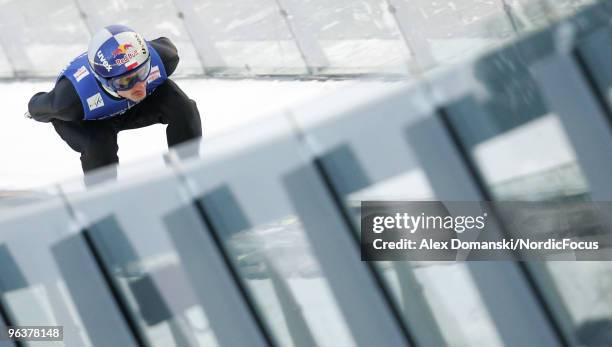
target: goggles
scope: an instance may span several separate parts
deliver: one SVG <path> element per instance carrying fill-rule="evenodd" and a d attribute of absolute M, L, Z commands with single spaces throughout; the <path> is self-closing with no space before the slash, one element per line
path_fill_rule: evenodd
<path fill-rule="evenodd" d="M 151 67 L 151 63 L 149 58 L 146 62 L 136 69 L 132 71 L 120 76 L 108 79 L 107 82 L 109 87 L 116 91 L 125 91 L 130 89 L 134 87 L 137 83 L 145 81 L 148 77 L 150 73 Z"/>

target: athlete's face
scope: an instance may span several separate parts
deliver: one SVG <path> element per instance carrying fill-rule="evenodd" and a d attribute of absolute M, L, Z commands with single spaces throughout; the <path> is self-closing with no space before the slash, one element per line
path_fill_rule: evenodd
<path fill-rule="evenodd" d="M 146 96 L 147 95 L 146 90 L 146 81 L 142 81 L 134 85 L 135 86 L 130 89 L 125 91 L 117 91 L 117 94 L 122 97 L 135 102 L 139 102 L 143 100 Z"/>

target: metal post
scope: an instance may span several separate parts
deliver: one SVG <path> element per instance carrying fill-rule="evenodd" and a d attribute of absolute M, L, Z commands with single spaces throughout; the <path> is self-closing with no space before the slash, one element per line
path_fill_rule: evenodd
<path fill-rule="evenodd" d="M 399 0 L 387 0 L 389 10 L 393 15 L 396 21 L 405 43 L 410 51 L 411 55 L 421 70 L 426 70 L 438 64 L 432 53 L 430 44 L 427 41 L 426 36 L 423 31 L 427 24 L 418 10 L 418 4 L 407 5 Z"/>
<path fill-rule="evenodd" d="M 175 5 L 179 11 L 178 15 L 184 22 L 187 31 L 195 48 L 202 65 L 203 70 L 205 74 L 213 73 L 228 68 L 226 63 L 216 48 L 210 34 L 210 30 L 206 29 L 205 18 L 200 18 L 196 13 L 194 6 L 193 0 L 174 0 Z"/>
<path fill-rule="evenodd" d="M 96 4 L 88 0 L 74 0 L 76 6 L 82 19 L 89 30 L 90 36 L 94 34 L 96 31 L 104 26 L 103 22 L 97 14 Z"/>
<path fill-rule="evenodd" d="M 310 75 L 314 75 L 321 70 L 329 66 L 329 62 L 314 33 L 305 31 L 306 25 L 306 17 L 302 15 L 302 11 L 294 6 L 290 0 L 275 0 L 278 7 L 298 48 Z"/>

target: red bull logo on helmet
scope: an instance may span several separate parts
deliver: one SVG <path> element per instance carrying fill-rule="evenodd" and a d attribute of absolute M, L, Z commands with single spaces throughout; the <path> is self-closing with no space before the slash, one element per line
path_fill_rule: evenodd
<path fill-rule="evenodd" d="M 133 48 L 133 45 L 129 43 L 124 43 L 126 44 L 120 44 L 117 49 L 116 49 L 111 53 L 113 58 L 117 57 L 117 56 L 126 54 L 129 48 Z"/>
<path fill-rule="evenodd" d="M 122 44 L 117 47 L 112 53 L 113 58 L 118 58 L 114 60 L 115 65 L 120 65 L 128 63 L 132 58 L 136 57 L 140 53 L 136 50 L 128 50 L 134 46 L 129 43 L 125 43 L 127 44 Z"/>

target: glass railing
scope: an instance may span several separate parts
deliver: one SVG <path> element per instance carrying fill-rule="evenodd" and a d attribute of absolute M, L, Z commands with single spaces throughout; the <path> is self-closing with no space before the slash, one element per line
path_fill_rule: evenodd
<path fill-rule="evenodd" d="M 71 60 L 86 49 L 89 36 L 103 26 L 117 23 L 131 26 L 150 40 L 163 36 L 170 38 L 178 48 L 181 60 L 175 76 L 228 76 L 232 77 L 275 76 L 394 76 L 407 77 L 438 66 L 457 62 L 573 14 L 596 0 L 492 0 L 419 1 L 393 0 L 328 1 L 264 0 L 253 1 L 235 0 L 222 2 L 207 0 L 114 1 L 101 3 L 90 0 L 25 1 L 9 0 L 0 3 L 0 77 L 13 78 L 43 77 L 52 79 Z"/>

